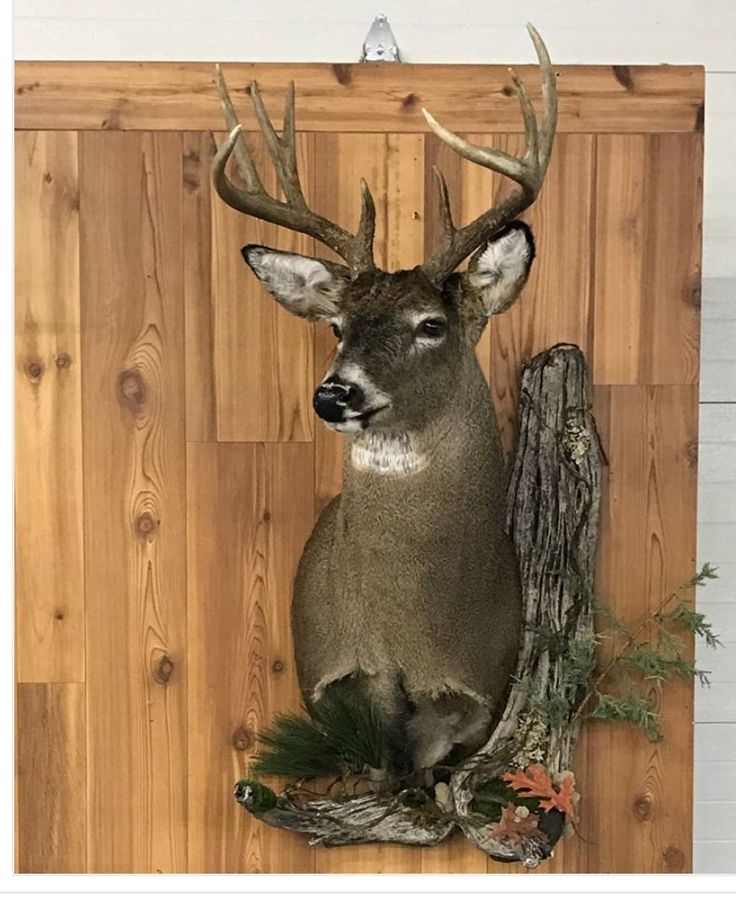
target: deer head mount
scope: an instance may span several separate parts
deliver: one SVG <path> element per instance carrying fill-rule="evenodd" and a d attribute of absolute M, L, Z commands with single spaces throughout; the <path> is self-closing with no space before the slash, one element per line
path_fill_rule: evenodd
<path fill-rule="evenodd" d="M 284 199 L 267 194 L 249 152 L 221 71 L 216 82 L 230 135 L 214 156 L 213 177 L 218 195 L 235 210 L 316 238 L 340 256 L 346 265 L 260 246 L 243 247 L 246 262 L 277 301 L 296 316 L 329 321 L 338 339 L 336 358 L 314 396 L 315 410 L 328 426 L 350 435 L 343 491 L 323 512 L 301 558 L 292 607 L 294 638 L 300 685 L 305 696 L 316 700 L 328 689 L 366 692 L 379 707 L 394 746 L 409 750 L 415 767 L 430 768 L 459 743 L 467 748 L 482 744 L 515 665 L 521 622 L 521 601 L 518 571 L 512 545 L 504 530 L 505 464 L 489 391 L 473 349 L 490 316 L 507 308 L 523 288 L 535 253 L 531 230 L 516 218 L 535 201 L 548 167 L 556 125 L 556 83 L 547 51 L 538 33 L 529 26 L 542 74 L 542 114 L 538 119 L 522 81 L 511 73 L 524 121 L 526 148 L 521 158 L 464 141 L 422 110 L 432 130 L 464 158 L 511 178 L 517 186 L 513 194 L 463 227 L 454 225 L 445 180 L 437 169 L 442 241 L 434 254 L 417 268 L 389 273 L 376 268 L 373 256 L 375 206 L 367 183 L 361 181 L 362 207 L 355 235 L 309 208 L 298 178 L 295 144 L 294 87 L 289 88 L 282 134 L 276 133 L 254 82 L 249 93 Z M 233 183 L 226 170 L 233 156 L 242 184 Z M 454 272 L 458 264 L 473 254 L 466 272 Z"/>
<path fill-rule="evenodd" d="M 456 358 L 475 344 L 489 316 L 505 310 L 522 289 L 535 253 L 530 229 L 514 219 L 533 203 L 542 185 L 552 150 L 557 114 L 555 75 L 543 40 L 532 26 L 528 26 L 539 60 L 542 78 L 542 113 L 539 121 L 523 82 L 510 70 L 524 120 L 526 147 L 522 158 L 513 157 L 501 150 L 472 144 L 440 125 L 427 110 L 421 110 L 434 133 L 464 158 L 511 178 L 518 188 L 507 198 L 461 228 L 454 224 L 446 182 L 436 167 L 442 239 L 435 253 L 416 269 L 388 274 L 376 268 L 374 261 L 375 204 L 367 183 L 361 180 L 361 216 L 355 235 L 309 208 L 300 184 L 296 158 L 294 84 L 288 89 L 282 134 L 275 132 L 255 81 L 249 90 L 255 113 L 277 176 L 283 199 L 267 194 L 249 152 L 221 70 L 217 70 L 217 87 L 230 134 L 215 155 L 213 173 L 217 193 L 227 204 L 238 211 L 316 238 L 344 259 L 345 265 L 257 246 L 243 247 L 244 259 L 274 297 L 291 312 L 309 319 L 328 319 L 340 339 L 338 360 L 315 395 L 315 409 L 336 430 L 356 431 L 374 424 L 406 424 L 399 399 L 393 402 L 383 375 L 349 378 L 350 371 L 395 371 L 400 357 L 409 365 L 401 380 L 406 383 L 413 368 L 415 376 L 449 356 Z M 234 155 L 242 186 L 228 178 L 227 165 Z M 466 273 L 453 274 L 458 264 L 474 253 Z M 417 355 L 422 354 L 424 365 L 418 365 Z"/>

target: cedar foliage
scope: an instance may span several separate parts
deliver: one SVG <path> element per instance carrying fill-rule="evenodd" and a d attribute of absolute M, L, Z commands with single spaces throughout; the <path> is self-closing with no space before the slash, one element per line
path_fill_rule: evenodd
<path fill-rule="evenodd" d="M 626 721 L 640 728 L 649 741 L 656 742 L 662 739 L 660 717 L 648 692 L 651 685 L 661 685 L 676 677 L 699 680 L 702 685 L 708 685 L 708 672 L 698 668 L 684 655 L 685 649 L 682 633 L 702 638 L 710 648 L 715 648 L 721 644 L 711 625 L 702 614 L 695 611 L 689 596 L 694 588 L 706 586 L 708 581 L 718 577 L 716 569 L 706 562 L 697 573 L 664 599 L 636 628 L 632 629 L 610 609 L 599 606 L 596 611 L 609 623 L 609 632 L 596 635 L 596 642 L 610 638 L 614 643 L 612 658 L 601 670 L 593 672 L 587 691 L 577 708 L 576 718 L 585 718 Z M 572 651 L 569 662 L 572 677 L 582 674 L 578 661 L 579 653 Z M 605 692 L 600 688 L 609 678 L 611 682 Z"/>

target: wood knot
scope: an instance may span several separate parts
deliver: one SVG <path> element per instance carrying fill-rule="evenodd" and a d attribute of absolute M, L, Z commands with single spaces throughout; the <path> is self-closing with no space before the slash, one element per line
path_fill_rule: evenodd
<path fill-rule="evenodd" d="M 269 510 L 264 510 L 264 511 L 262 515 L 262 522 L 266 524 L 270 523 L 271 521 L 271 514 Z"/>
<path fill-rule="evenodd" d="M 410 91 L 403 99 L 401 103 L 401 108 L 403 111 L 410 112 L 416 109 L 420 99 L 418 95 Z"/>
<path fill-rule="evenodd" d="M 53 175 L 49 172 L 45 172 L 43 176 L 43 179 L 46 184 L 51 184 L 53 181 Z"/>
<path fill-rule="evenodd" d="M 184 155 L 182 163 L 182 174 L 184 187 L 190 193 L 196 191 L 201 186 L 200 171 L 200 154 L 196 151 L 191 151 Z"/>
<path fill-rule="evenodd" d="M 685 447 L 685 458 L 688 466 L 692 468 L 696 468 L 698 461 L 698 456 L 699 452 L 698 439 L 696 438 L 688 442 Z"/>
<path fill-rule="evenodd" d="M 278 674 L 284 671 L 285 665 L 283 660 L 276 658 L 272 663 L 272 671 Z"/>
<path fill-rule="evenodd" d="M 57 621 L 63 621 L 65 616 L 63 610 L 57 609 L 54 613 L 54 619 Z"/>
<path fill-rule="evenodd" d="M 619 225 L 620 233 L 623 237 L 635 240 L 641 239 L 641 226 L 640 217 L 633 215 L 635 216 L 624 216 L 620 221 Z"/>
<path fill-rule="evenodd" d="M 41 86 L 39 81 L 37 81 L 21 85 L 16 88 L 16 92 L 18 95 L 22 95 L 27 92 L 31 92 Z"/>
<path fill-rule="evenodd" d="M 506 97 L 510 97 L 514 96 L 514 89 L 509 85 L 504 85 L 501 90 L 502 96 Z"/>
<path fill-rule="evenodd" d="M 705 120 L 705 106 L 702 101 L 696 108 L 694 127 L 695 132 L 699 133 L 703 133 Z"/>
<path fill-rule="evenodd" d="M 654 810 L 654 806 L 651 795 L 647 793 L 638 795 L 634 800 L 633 805 L 633 811 L 636 818 L 642 822 L 651 820 Z"/>
<path fill-rule="evenodd" d="M 149 512 L 145 512 L 137 517 L 135 524 L 135 528 L 138 535 L 142 538 L 151 541 L 159 523 Z"/>
<path fill-rule="evenodd" d="M 693 284 L 686 292 L 685 300 L 686 304 L 696 309 L 701 309 L 702 289 L 699 275 Z"/>
<path fill-rule="evenodd" d="M 71 365 L 72 361 L 71 357 L 68 353 L 62 352 L 57 355 L 54 360 L 56 367 L 61 370 L 68 369 Z"/>
<path fill-rule="evenodd" d="M 154 680 L 160 684 L 168 684 L 174 670 L 174 664 L 168 655 L 163 654 L 154 665 L 153 674 Z"/>
<path fill-rule="evenodd" d="M 232 746 L 238 751 L 246 751 L 254 745 L 253 735 L 245 726 L 241 725 L 232 733 Z"/>
<path fill-rule="evenodd" d="M 685 855 L 683 851 L 677 847 L 673 846 L 668 846 L 663 853 L 663 857 L 664 865 L 667 871 L 678 872 L 683 871 L 685 867 Z"/>
<path fill-rule="evenodd" d="M 626 91 L 634 91 L 634 85 L 629 66 L 625 65 L 614 65 L 612 69 L 615 77 L 618 82 Z"/>
<path fill-rule="evenodd" d="M 44 366 L 40 359 L 36 358 L 31 358 L 26 361 L 24 368 L 26 373 L 30 380 L 35 381 L 39 381 L 44 372 Z"/>
<path fill-rule="evenodd" d="M 147 396 L 147 391 L 145 382 L 140 372 L 134 369 L 128 369 L 120 373 L 118 380 L 118 396 L 121 403 L 132 412 L 136 413 L 140 411 L 145 404 Z"/>
<path fill-rule="evenodd" d="M 336 63 L 331 66 L 337 82 L 344 86 L 348 86 L 352 80 L 352 66 L 349 64 Z"/>

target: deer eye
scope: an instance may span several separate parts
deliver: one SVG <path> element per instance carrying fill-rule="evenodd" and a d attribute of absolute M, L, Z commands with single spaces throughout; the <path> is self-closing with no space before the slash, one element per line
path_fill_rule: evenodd
<path fill-rule="evenodd" d="M 417 333 L 421 336 L 425 336 L 435 338 L 440 337 L 445 333 L 446 324 L 443 319 L 433 318 L 428 318 L 421 322 L 417 329 Z"/>
<path fill-rule="evenodd" d="M 331 328 L 333 333 L 338 340 L 340 340 L 342 335 L 342 333 L 338 325 L 331 323 Z"/>

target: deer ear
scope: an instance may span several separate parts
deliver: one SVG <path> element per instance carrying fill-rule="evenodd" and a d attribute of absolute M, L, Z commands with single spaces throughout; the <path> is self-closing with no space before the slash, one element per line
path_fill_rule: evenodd
<path fill-rule="evenodd" d="M 248 245 L 241 249 L 243 258 L 266 288 L 282 306 L 294 314 L 308 319 L 329 318 L 337 313 L 343 290 L 350 280 L 349 270 L 341 265 L 326 261 L 256 245 Z"/>
<path fill-rule="evenodd" d="M 464 277 L 465 284 L 480 302 L 487 316 L 505 311 L 514 301 L 526 282 L 535 254 L 535 246 L 532 232 L 528 225 L 520 221 L 515 221 L 500 233 L 486 243 L 474 256 Z"/>

